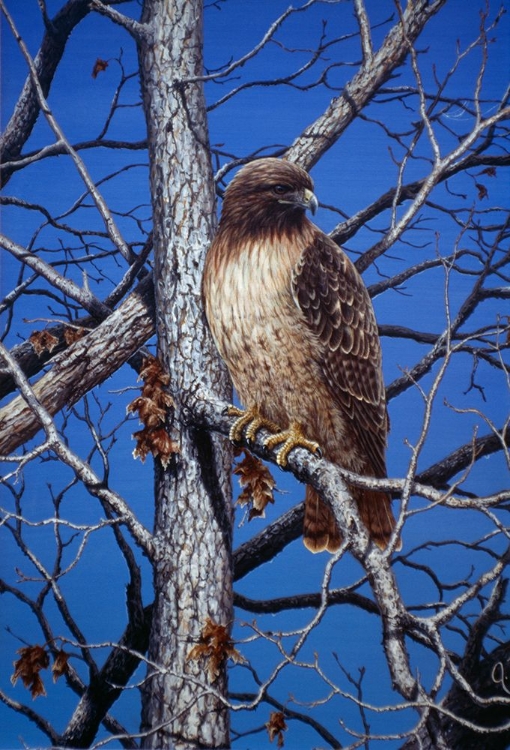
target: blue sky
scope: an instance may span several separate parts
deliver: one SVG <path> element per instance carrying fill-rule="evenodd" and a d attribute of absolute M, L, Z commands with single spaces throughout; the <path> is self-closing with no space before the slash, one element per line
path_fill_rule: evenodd
<path fill-rule="evenodd" d="M 351 3 L 318 3 L 308 13 L 293 15 L 275 37 L 294 53 L 272 43 L 223 84 L 209 83 L 205 91 L 210 106 L 240 83 L 288 75 L 309 60 L 327 20 L 327 38 L 342 38 L 326 54 L 335 63 L 327 84 L 304 92 L 291 87 L 258 86 L 247 89 L 210 113 L 210 141 L 221 165 L 232 155 L 244 157 L 260 149 L 267 154 L 291 144 L 303 129 L 318 116 L 359 66 L 360 53 Z M 93 13 L 72 34 L 48 101 L 71 144 L 94 138 L 101 130 L 120 76 L 119 55 L 127 75 L 137 71 L 136 49 L 124 29 Z M 414 100 L 408 107 L 372 103 L 364 113 L 368 119 L 352 126 L 312 172 L 319 201 L 351 216 L 395 184 L 402 150 L 389 151 L 387 137 L 376 119 L 403 133 L 418 119 Z M 395 700 L 380 643 L 380 621 L 351 607 L 333 608 L 305 648 L 302 658 L 313 659 L 313 650 L 320 650 L 328 675 L 346 691 L 354 691 L 331 652 L 353 676 L 365 665 L 365 700 L 379 706 Z M 123 561 L 114 554 L 111 534 L 105 530 L 91 537 L 81 562 L 61 584 L 90 643 L 115 641 L 124 627 L 124 589 L 128 577 Z M 485 369 L 487 402 L 477 390 L 469 390 L 471 358 L 460 354 L 448 370 L 433 412 L 431 431 L 418 466 L 424 468 L 469 439 L 476 424 L 483 435 L 488 427 L 474 410 L 482 411 L 499 426 L 508 412 L 508 386 L 502 374 Z M 287 1 L 229 0 L 207 8 L 205 19 L 205 64 L 211 71 L 246 53 L 260 40 L 272 21 L 289 6 Z M 131 216 L 115 215 L 126 238 L 142 242 L 150 226 L 147 155 L 143 150 L 129 153 L 98 149 L 80 152 L 96 182 L 127 165 L 136 165 L 101 184 L 101 191 L 114 212 L 137 206 Z M 14 176 L 4 192 L 46 207 L 75 228 L 102 227 L 88 197 L 83 208 L 66 216 L 83 193 L 83 184 L 66 156 L 42 160 Z M 438 334 L 445 326 L 445 273 L 441 268 L 407 282 L 404 293 L 388 292 L 373 300 L 379 322 Z M 419 41 L 421 71 L 427 87 L 451 68 L 457 52 L 457 39 L 464 50 L 477 36 L 481 3 L 449 0 L 444 10 L 432 20 Z M 306 555 L 298 539 L 273 562 L 238 583 L 238 591 L 256 599 L 319 590 L 327 557 Z M 436 253 L 449 256 L 460 235 L 459 225 L 448 215 L 431 209 L 425 212 L 425 223 L 401 242 L 365 278 L 368 285 Z M 134 421 L 122 425 L 112 456 L 112 486 L 123 494 L 147 526 L 152 524 L 152 469 L 132 460 Z M 31 703 L 23 686 L 8 686 L 19 635 L 29 642 L 41 640 L 39 628 L 20 603 L 4 596 L 0 613 L 1 687 L 22 702 Z M 404 441 L 415 442 L 421 428 L 424 401 L 415 387 L 389 405 L 392 425 L 388 455 L 389 476 L 405 473 L 411 453 Z M 492 525 L 478 514 L 440 510 L 412 517 L 405 526 L 404 551 L 430 537 L 436 541 L 452 538 L 452 522 L 463 538 L 474 538 Z M 30 244 L 46 258 L 55 259 L 63 236 L 44 224 L 40 213 L 11 207 L 2 211 L 2 231 L 20 244 Z M 46 485 L 58 493 L 71 479 L 70 473 L 48 462 L 25 469 L 24 513 L 34 521 L 52 512 Z M 508 84 L 508 18 L 504 15 L 494 35 L 482 87 L 487 115 Z M 2 24 L 2 126 L 9 119 L 27 70 L 4 20 Z M 134 76 L 125 85 L 107 137 L 134 140 L 145 137 L 138 82 Z M 236 518 L 236 544 L 243 542 L 303 497 L 303 488 L 274 467 L 279 493 L 265 520 L 241 524 L 242 512 Z M 136 384 L 133 372 L 126 366 L 98 390 L 113 405 L 103 419 L 105 434 L 122 420 Z M 46 740 L 32 725 L 0 704 L 1 748 L 39 745 Z M 422 344 L 383 338 L 385 382 L 396 379 L 426 351 Z M 31 53 L 35 55 L 43 32 L 37 0 L 6 2 Z M 282 699 L 290 692 L 302 702 L 326 696 L 328 690 L 315 676 L 305 681 L 301 669 L 285 669 L 274 692 Z M 51 685 L 47 678 L 48 696 L 31 704 L 63 729 L 76 700 L 63 684 Z M 472 473 L 468 489 L 488 494 L 509 484 L 501 455 L 482 460 Z M 349 727 L 362 730 L 357 708 L 349 701 L 332 700 L 314 710 L 314 715 L 347 743 L 349 736 L 338 729 L 339 714 Z M 28 297 L 24 307 L 16 311 L 6 342 L 12 347 L 42 323 L 24 322 L 50 315 L 40 297 Z M 480 208 L 474 173 L 451 186 L 458 194 L 438 186 L 432 200 L 450 207 Z M 482 54 L 477 48 L 463 60 L 444 93 L 463 100 L 471 97 Z M 434 601 L 437 594 L 427 576 L 397 565 L 400 587 L 407 602 Z M 66 517 L 80 523 L 93 522 L 102 514 L 81 488 L 71 488 L 64 499 Z M 436 555 L 451 582 L 468 575 L 473 561 L 467 551 L 450 545 Z M 374 44 L 382 40 L 394 11 L 393 2 L 368 0 L 367 8 L 374 25 Z M 345 245 L 353 258 L 375 242 L 387 223 L 387 215 L 361 230 Z M 312 612 L 256 617 L 260 628 L 291 630 L 311 620 Z M 119 702 L 113 713 L 134 732 L 138 724 L 137 688 L 133 687 Z M 243 643 L 239 649 L 248 656 L 256 650 L 262 677 L 270 671 L 276 657 L 273 646 Z M 451 133 L 441 130 L 442 149 L 450 148 L 471 123 L 460 110 L 451 112 Z M 314 731 L 292 721 L 286 747 L 310 747 L 319 741 Z M 356 582 L 362 574 L 355 561 L 343 559 L 332 574 L 334 587 Z M 70 417 L 72 449 L 87 455 L 93 439 L 77 417 Z M 0 554 L 0 573 L 13 582 L 12 561 L 30 568 L 7 538 Z M 29 532 L 44 561 L 51 566 L 54 554 L 52 528 Z M 508 206 L 508 178 L 500 175 L 488 183 L 490 207 Z M 104 278 L 91 274 L 90 285 L 103 298 L 123 270 L 110 261 Z M 4 250 L 0 258 L 0 297 L 11 290 L 17 266 Z M 455 275 L 448 293 L 454 314 L 472 283 L 472 277 Z M 387 714 L 370 714 L 373 731 L 385 732 L 410 725 L 412 714 L 388 723 Z M 40 117 L 25 151 L 30 151 L 54 141 L 47 125 Z M 422 178 L 431 151 L 425 143 L 405 174 L 407 180 Z M 413 666 L 431 680 L 436 666 L 430 656 L 413 647 Z M 267 722 L 268 708 L 264 705 L 255 716 L 234 717 L 234 727 L 243 730 Z M 479 325 L 494 323 L 503 306 L 489 302 L 475 314 Z M 314 220 L 328 232 L 342 219 L 338 212 L 322 207 Z M 237 742 L 239 749 L 271 747 L 264 731 Z M 254 614 L 239 611 L 234 635 L 247 639 Z M 407 64 L 387 86 L 409 85 L 412 80 Z M 97 57 L 109 61 L 108 69 L 93 79 L 91 73 Z M 232 689 L 246 689 L 243 670 L 233 671 Z M 143 560 L 146 603 L 151 600 L 150 571 Z M 301 83 L 312 83 L 321 69 L 320 65 L 307 73 Z M 136 17 L 139 9 L 134 1 L 119 9 Z M 460 247 L 475 248 L 473 236 L 461 236 Z M 62 4 L 52 0 L 46 3 L 50 17 Z M 12 502 L 11 494 L 1 488 L 2 504 Z M 438 368 L 420 383 L 428 389 Z M 25 583 L 26 592 L 37 590 L 38 583 Z M 91 412 L 99 413 L 93 398 L 89 398 Z M 428 561 L 426 553 L 417 553 L 416 561 Z M 69 544 L 69 562 L 77 548 Z M 373 746 L 397 747 L 399 742 Z M 106 243 L 97 238 L 98 251 Z"/>

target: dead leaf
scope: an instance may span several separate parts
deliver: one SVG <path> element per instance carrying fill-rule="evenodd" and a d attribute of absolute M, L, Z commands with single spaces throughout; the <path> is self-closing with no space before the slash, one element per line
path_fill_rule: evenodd
<path fill-rule="evenodd" d="M 144 463 L 146 456 L 150 454 L 159 459 L 165 469 L 167 468 L 172 455 L 181 452 L 178 444 L 172 439 L 164 428 L 153 429 L 145 428 L 132 434 L 136 440 L 137 444 L 133 452 L 134 458 L 139 457 Z"/>
<path fill-rule="evenodd" d="M 212 684 L 220 674 L 221 669 L 227 659 L 231 659 L 235 663 L 245 663 L 246 660 L 234 646 L 227 627 L 218 624 L 210 618 L 207 618 L 206 624 L 201 635 L 199 644 L 193 647 L 189 653 L 186 659 L 198 661 L 202 657 L 208 660 L 207 669 L 209 680 Z"/>
<path fill-rule="evenodd" d="M 52 352 L 54 348 L 58 345 L 59 339 L 46 330 L 34 332 L 30 335 L 29 340 L 38 356 L 41 356 L 45 351 Z"/>
<path fill-rule="evenodd" d="M 69 663 L 70 654 L 69 654 L 62 650 L 59 650 L 54 658 L 54 662 L 52 667 L 53 681 L 56 682 L 60 677 L 69 673 Z"/>
<path fill-rule="evenodd" d="M 100 72 L 104 72 L 107 68 L 109 63 L 101 58 L 97 58 L 95 63 L 91 74 L 94 79 L 98 78 L 97 77 Z"/>
<path fill-rule="evenodd" d="M 284 745 L 284 736 L 283 734 L 288 728 L 286 724 L 284 714 L 281 712 L 271 712 L 269 721 L 265 725 L 267 729 L 270 741 L 272 742 L 277 737 L 277 747 L 281 749 Z"/>
<path fill-rule="evenodd" d="M 164 385 L 168 385 L 170 379 L 168 374 L 164 372 L 162 365 L 158 358 L 149 355 L 148 357 L 144 358 L 139 378 L 144 380 L 146 384 L 152 383 L 153 384 L 160 383 Z"/>
<path fill-rule="evenodd" d="M 479 174 L 484 174 L 490 177 L 496 177 L 496 168 L 494 167 L 486 167 L 486 168 L 482 170 Z"/>
<path fill-rule="evenodd" d="M 476 187 L 478 191 L 478 199 L 481 200 L 488 197 L 488 192 L 487 188 L 483 185 L 479 183 L 475 183 Z"/>
<path fill-rule="evenodd" d="M 163 466 L 167 468 L 172 455 L 180 452 L 178 444 L 169 435 L 165 426 L 169 410 L 174 406 L 173 399 L 166 389 L 170 379 L 163 369 L 161 364 L 157 358 L 151 356 L 144 359 L 140 373 L 140 377 L 143 381 L 141 395 L 134 399 L 127 407 L 127 413 L 138 413 L 139 420 L 143 425 L 143 429 L 134 433 L 133 438 L 138 442 L 133 452 L 134 457 L 140 457 L 142 463 L 149 454 L 159 459 Z"/>
<path fill-rule="evenodd" d="M 67 344 L 70 345 L 79 340 L 87 333 L 86 329 L 80 327 L 78 328 L 66 327 L 64 330 L 64 338 Z"/>
<path fill-rule="evenodd" d="M 151 398 L 140 396 L 130 403 L 127 408 L 128 412 L 138 412 L 139 419 L 144 424 L 146 428 L 154 427 L 164 423 L 166 416 L 166 410 L 158 405 L 157 401 Z"/>
<path fill-rule="evenodd" d="M 249 515 L 250 520 L 254 517 L 264 517 L 265 513 L 265 509 L 268 503 L 274 503 L 274 499 L 273 490 L 276 484 L 268 468 L 261 460 L 254 456 L 248 451 L 244 450 L 245 456 L 241 462 L 236 466 L 233 473 L 240 477 L 239 481 L 240 486 L 244 488 L 239 497 L 237 503 L 242 506 L 252 504 Z"/>
<path fill-rule="evenodd" d="M 36 645 L 21 648 L 16 652 L 20 655 L 20 659 L 14 662 L 14 672 L 11 678 L 11 682 L 14 686 L 19 678 L 21 678 L 24 686 L 30 690 L 33 699 L 41 695 L 46 695 L 45 687 L 39 674 L 41 669 L 46 669 L 49 665 L 49 658 L 48 654 L 43 646 Z"/>

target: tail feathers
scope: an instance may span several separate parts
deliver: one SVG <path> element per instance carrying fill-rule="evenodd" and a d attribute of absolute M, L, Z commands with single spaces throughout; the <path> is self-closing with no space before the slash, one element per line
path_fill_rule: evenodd
<path fill-rule="evenodd" d="M 308 550 L 315 554 L 326 550 L 332 553 L 336 552 L 339 548 L 341 543 L 341 536 L 333 514 L 329 508 L 321 499 L 315 490 L 311 486 L 306 487 L 303 539 L 304 544 Z"/>
<path fill-rule="evenodd" d="M 326 550 L 333 553 L 339 549 L 342 538 L 333 514 L 314 489 L 307 485 L 306 490 L 303 541 L 307 549 L 313 553 L 321 552 Z M 396 523 L 391 508 L 391 500 L 388 494 L 380 492 L 364 490 L 352 487 L 351 492 L 357 503 L 362 520 L 375 544 L 383 550 L 387 547 Z M 396 549 L 402 548 L 400 539 Z"/>
<path fill-rule="evenodd" d="M 352 493 L 357 503 L 362 520 L 368 531 L 371 538 L 378 547 L 383 550 L 387 547 L 396 524 L 391 507 L 391 497 L 386 493 L 367 490 L 363 490 L 359 488 L 351 488 Z M 402 545 L 399 539 L 396 549 L 401 549 Z"/>

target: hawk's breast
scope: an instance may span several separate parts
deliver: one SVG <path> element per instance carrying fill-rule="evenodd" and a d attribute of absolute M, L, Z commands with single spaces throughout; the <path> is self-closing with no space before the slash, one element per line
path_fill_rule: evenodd
<path fill-rule="evenodd" d="M 319 376 L 314 349 L 316 345 L 293 298 L 291 288 L 291 273 L 301 254 L 300 248 L 295 248 L 291 255 L 286 244 L 271 242 L 249 243 L 234 254 L 224 254 L 214 274 L 207 274 L 206 285 L 207 315 L 210 327 L 221 355 L 228 367 L 239 397 L 246 407 L 256 403 L 265 415 L 283 426 L 290 421 L 302 417 L 303 401 L 308 395 L 302 391 L 314 380 L 316 392 Z"/>

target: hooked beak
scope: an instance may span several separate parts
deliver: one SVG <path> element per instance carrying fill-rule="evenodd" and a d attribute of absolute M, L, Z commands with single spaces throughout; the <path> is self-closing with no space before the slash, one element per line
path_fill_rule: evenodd
<path fill-rule="evenodd" d="M 303 194 L 304 198 L 304 207 L 309 209 L 314 216 L 318 208 L 319 204 L 317 199 L 315 195 L 312 191 L 307 188 L 306 187 Z"/>

